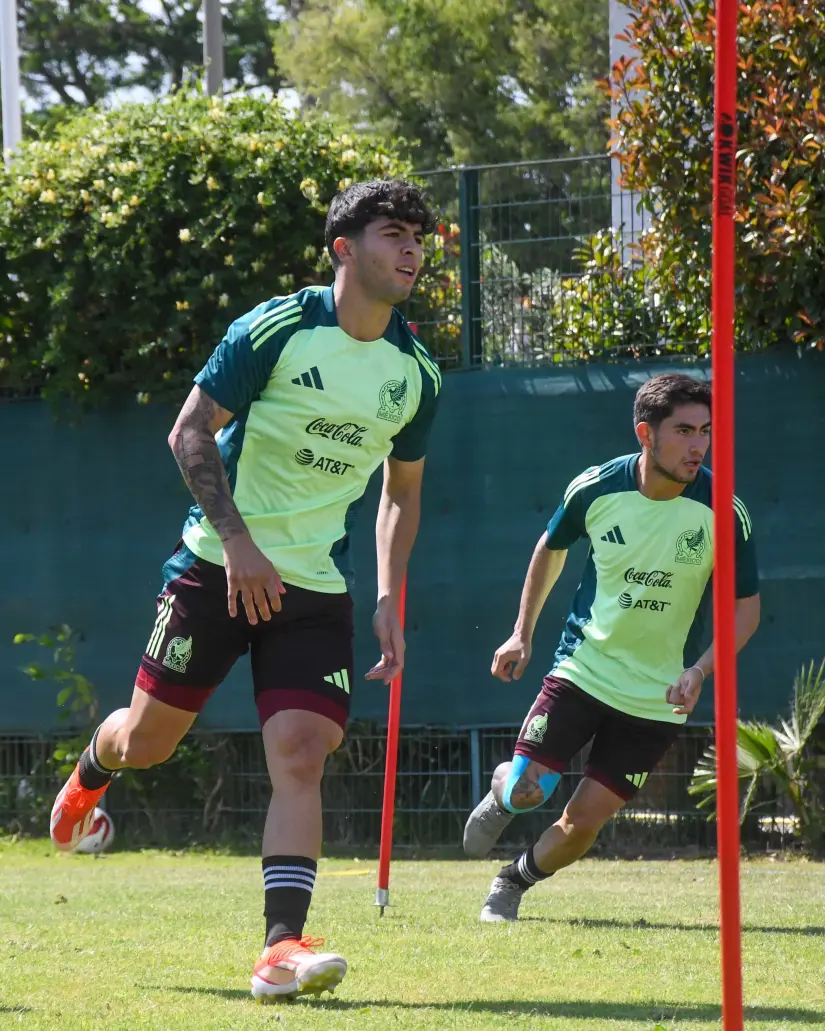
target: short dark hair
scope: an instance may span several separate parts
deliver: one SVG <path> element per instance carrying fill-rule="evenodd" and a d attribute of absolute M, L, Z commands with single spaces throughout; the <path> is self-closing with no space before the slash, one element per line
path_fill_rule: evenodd
<path fill-rule="evenodd" d="M 434 231 L 437 220 L 425 192 L 421 187 L 403 180 L 376 180 L 352 184 L 336 195 L 331 202 L 326 219 L 325 241 L 334 269 L 339 266 L 340 262 L 332 247 L 335 239 L 342 236 L 353 237 L 362 232 L 370 223 L 379 218 L 388 218 L 421 226 L 422 233 L 428 235 Z"/>
<path fill-rule="evenodd" d="M 644 422 L 655 428 L 672 415 L 676 407 L 685 404 L 702 404 L 711 409 L 712 392 L 710 384 L 684 374 L 669 373 L 654 376 L 641 386 L 637 392 L 634 405 L 634 425 Z"/>

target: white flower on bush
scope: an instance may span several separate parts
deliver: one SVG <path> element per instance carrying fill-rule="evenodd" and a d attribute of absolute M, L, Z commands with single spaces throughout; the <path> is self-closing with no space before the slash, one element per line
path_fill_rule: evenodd
<path fill-rule="evenodd" d="M 188 243 L 191 241 L 192 237 L 191 231 L 187 228 L 179 230 L 179 238 L 180 242 L 184 243 Z"/>
<path fill-rule="evenodd" d="M 51 189 L 46 190 L 41 192 L 39 199 L 42 204 L 53 204 L 57 202 L 57 196 L 55 191 Z"/>
<path fill-rule="evenodd" d="M 218 299 L 218 303 L 220 307 L 227 307 L 229 304 L 229 295 L 226 293 L 222 293 Z"/>
<path fill-rule="evenodd" d="M 311 178 L 306 178 L 301 181 L 299 188 L 302 194 L 309 200 L 314 200 L 317 198 L 319 189 L 317 182 Z"/>
<path fill-rule="evenodd" d="M 123 195 L 123 191 L 119 188 L 115 188 L 112 193 L 112 198 L 113 202 L 117 203 L 122 199 Z"/>

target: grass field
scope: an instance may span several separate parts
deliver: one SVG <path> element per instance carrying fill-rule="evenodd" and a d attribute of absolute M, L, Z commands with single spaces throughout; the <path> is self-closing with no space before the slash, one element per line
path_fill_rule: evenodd
<path fill-rule="evenodd" d="M 260 1008 L 248 996 L 248 978 L 262 939 L 262 892 L 259 862 L 253 857 L 161 852 L 115 853 L 101 858 L 55 855 L 46 842 L 0 842 L 0 1027 L 44 1031 L 220 1031 L 321 1029 L 471 1031 L 517 1028 L 571 1031 L 714 1029 L 719 1027 L 718 946 L 715 866 L 708 862 L 585 861 L 528 895 L 519 925 L 480 925 L 478 914 L 497 862 L 397 862 L 393 867 L 390 908 L 381 920 L 374 906 L 375 862 L 322 860 L 308 933 L 327 936 L 327 945 L 347 956 L 351 970 L 335 997 Z M 770 1031 L 825 1027 L 825 865 L 759 860 L 743 865 L 744 959 L 748 1028 Z"/>

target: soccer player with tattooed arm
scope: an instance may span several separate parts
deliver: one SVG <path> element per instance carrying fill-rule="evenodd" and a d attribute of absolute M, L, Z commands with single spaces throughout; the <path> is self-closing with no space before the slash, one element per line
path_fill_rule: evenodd
<path fill-rule="evenodd" d="M 711 391 L 708 385 L 680 373 L 652 377 L 637 391 L 633 425 L 642 451 L 589 468 L 570 483 L 558 508 L 536 546 L 525 580 L 514 633 L 495 653 L 491 673 L 504 682 L 520 679 L 531 658 L 533 634 L 543 605 L 563 569 L 568 549 L 582 537 L 590 543 L 584 571 L 551 668 L 522 726 L 511 762 L 502 763 L 494 773 L 491 790 L 468 818 L 464 835 L 465 852 L 476 859 L 486 856 L 515 815 L 538 808 L 550 798 L 573 757 L 590 745 L 584 775 L 558 821 L 546 830 L 536 843 L 496 875 L 480 917 L 483 922 L 516 921 L 524 892 L 585 855 L 606 822 L 643 788 L 645 781 L 677 737 L 714 668 L 714 646 L 701 650 L 709 615 L 714 551 L 711 474 L 702 464 L 710 443 Z M 741 500 L 735 497 L 736 547 L 736 639 L 740 650 L 755 632 L 760 616 L 758 576 L 750 515 Z"/>
<path fill-rule="evenodd" d="M 420 188 L 396 179 L 353 184 L 333 199 L 327 216 L 326 242 L 335 272 L 334 284 L 267 300 L 234 322 L 199 375 L 168 440 L 194 501 L 179 544 L 164 566 L 157 618 L 139 668 L 131 703 L 103 721 L 54 804 L 51 837 L 59 849 L 72 850 L 88 831 L 96 805 L 117 769 L 150 767 L 169 758 L 209 698 L 241 656 L 250 653 L 252 681 L 273 793 L 262 838 L 265 946 L 252 974 L 252 995 L 264 1001 L 334 989 L 347 971 L 346 960 L 336 953 L 314 951 L 324 941 L 303 937 L 322 843 L 321 781 L 326 758 L 341 744 L 354 690 L 350 530 L 371 475 L 383 465 L 383 488 L 376 521 L 378 577 L 374 625 L 382 658 L 365 676 L 388 684 L 404 668 L 405 644 L 398 613 L 399 594 L 418 527 L 424 458 L 441 387 L 439 368 L 394 305 L 408 299 L 422 264 L 424 238 L 435 228 L 435 218 Z"/>

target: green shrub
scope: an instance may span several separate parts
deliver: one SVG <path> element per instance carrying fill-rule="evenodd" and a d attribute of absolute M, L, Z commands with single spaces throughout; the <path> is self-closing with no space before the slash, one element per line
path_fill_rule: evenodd
<path fill-rule="evenodd" d="M 0 388 L 17 393 L 41 387 L 48 398 L 90 406 L 128 395 L 142 402 L 187 392 L 193 375 L 222 336 L 229 322 L 262 300 L 315 281 L 330 268 L 323 247 L 323 218 L 332 195 L 351 181 L 407 173 L 397 157 L 372 138 L 343 135 L 322 120 L 305 125 L 271 101 L 242 94 L 223 101 L 188 91 L 158 101 L 84 113 L 60 126 L 51 139 L 26 143 L 10 169 L 0 172 Z"/>
<path fill-rule="evenodd" d="M 741 343 L 755 348 L 787 343 L 825 348 L 825 292 L 822 287 L 825 264 L 825 95 L 825 6 L 806 0 L 753 0 L 739 6 L 737 269 L 737 322 Z M 674 309 L 681 299 L 699 298 L 710 305 L 712 146 L 715 24 L 713 0 L 624 0 L 636 16 L 626 35 L 639 57 L 618 62 L 605 89 L 621 108 L 612 124 L 625 186 L 641 194 L 653 220 L 643 248 L 645 261 L 655 268 L 664 305 Z"/>

